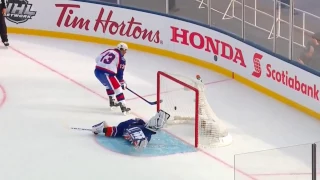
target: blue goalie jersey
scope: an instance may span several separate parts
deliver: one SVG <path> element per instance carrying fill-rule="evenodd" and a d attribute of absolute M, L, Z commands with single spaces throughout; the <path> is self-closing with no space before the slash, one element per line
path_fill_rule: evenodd
<path fill-rule="evenodd" d="M 116 126 L 111 127 L 107 127 L 107 129 L 106 136 L 113 137 L 124 137 L 129 131 L 129 133 L 132 132 L 136 134 L 136 132 L 133 132 L 138 130 L 139 132 L 142 131 L 145 139 L 149 142 L 150 142 L 152 135 L 157 133 L 155 132 L 150 130 L 145 127 L 145 123 L 146 124 L 142 119 L 129 119 L 129 120 L 122 122 Z"/>

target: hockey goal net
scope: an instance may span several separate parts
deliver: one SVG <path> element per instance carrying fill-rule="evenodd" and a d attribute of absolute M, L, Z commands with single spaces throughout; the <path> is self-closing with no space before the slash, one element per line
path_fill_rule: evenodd
<path fill-rule="evenodd" d="M 170 126 L 176 124 L 190 124 L 194 125 L 194 143 L 195 147 L 219 147 L 231 144 L 232 140 L 231 136 L 222 122 L 213 111 L 208 102 L 205 93 L 205 87 L 198 75 L 193 78 L 177 74 L 171 74 L 159 71 L 157 74 L 157 110 L 161 109 L 169 113 L 171 116 L 166 126 Z"/>

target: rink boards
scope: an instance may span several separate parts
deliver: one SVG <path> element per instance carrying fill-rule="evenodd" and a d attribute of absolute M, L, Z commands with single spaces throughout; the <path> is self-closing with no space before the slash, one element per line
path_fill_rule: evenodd
<path fill-rule="evenodd" d="M 298 109 L 320 120 L 319 79 L 319 73 L 277 55 L 252 43 L 244 41 L 233 35 L 216 28 L 210 27 L 183 19 L 153 12 L 120 6 L 89 3 L 77 1 L 62 1 L 53 0 L 44 2 L 40 0 L 29 0 L 27 4 L 9 4 L 7 21 L 10 33 L 28 34 L 76 40 L 112 45 L 116 44 L 120 41 L 128 42 L 130 49 L 134 49 L 173 58 L 207 68 L 225 75 Z M 26 6 L 24 10 L 17 7 Z"/>

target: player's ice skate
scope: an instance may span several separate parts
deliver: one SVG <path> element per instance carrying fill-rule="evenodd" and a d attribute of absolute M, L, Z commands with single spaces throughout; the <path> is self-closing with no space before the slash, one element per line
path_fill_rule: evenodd
<path fill-rule="evenodd" d="M 120 102 L 120 107 L 123 114 L 126 115 L 128 114 L 126 113 L 130 113 L 131 109 L 126 107 L 126 105 L 121 103 Z"/>
<path fill-rule="evenodd" d="M 117 107 L 121 105 L 120 104 L 119 102 L 115 102 L 117 101 L 111 96 L 109 96 L 109 105 L 111 110 L 113 110 Z"/>
<path fill-rule="evenodd" d="M 106 122 L 104 121 L 102 122 L 101 122 L 97 124 L 92 126 L 92 131 L 94 134 L 98 134 L 103 132 L 103 128 L 106 126 Z"/>

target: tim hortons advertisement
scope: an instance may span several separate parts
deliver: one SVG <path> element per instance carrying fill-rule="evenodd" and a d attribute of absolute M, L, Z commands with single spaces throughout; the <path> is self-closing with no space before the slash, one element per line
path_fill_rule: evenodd
<path fill-rule="evenodd" d="M 162 46 L 162 30 L 165 28 L 154 23 L 159 22 L 161 18 L 156 15 L 146 15 L 146 13 L 135 11 L 131 11 L 126 9 L 106 6 L 97 4 L 79 2 L 50 0 L 45 2 L 41 0 L 29 0 L 33 5 L 32 10 L 37 12 L 37 15 L 26 23 L 18 25 L 13 23 L 8 24 L 8 26 L 15 27 L 20 27 L 52 31 L 72 33 L 109 39 L 124 41 L 156 47 Z"/>
<path fill-rule="evenodd" d="M 161 43 L 160 36 L 160 30 L 153 26 L 153 28 L 148 28 L 152 26 L 145 26 L 144 22 L 141 16 L 135 16 L 133 13 L 130 17 L 127 15 L 122 17 L 122 13 L 112 9 L 101 6 L 100 8 L 95 8 L 95 10 L 89 12 L 97 12 L 95 17 L 85 15 L 89 13 L 82 13 L 87 10 L 86 5 L 82 4 L 55 4 L 55 6 L 59 11 L 59 15 L 56 21 L 57 28 L 70 29 L 76 29 L 80 31 L 87 31 L 93 33 L 101 33 L 109 38 L 113 38 L 109 36 L 114 36 L 114 38 L 112 39 L 121 37 L 126 40 L 130 39 L 136 43 L 144 41 L 145 42 L 158 44 Z M 128 12 L 124 12 L 125 14 L 129 14 Z M 121 20 L 119 17 L 121 16 Z"/>

